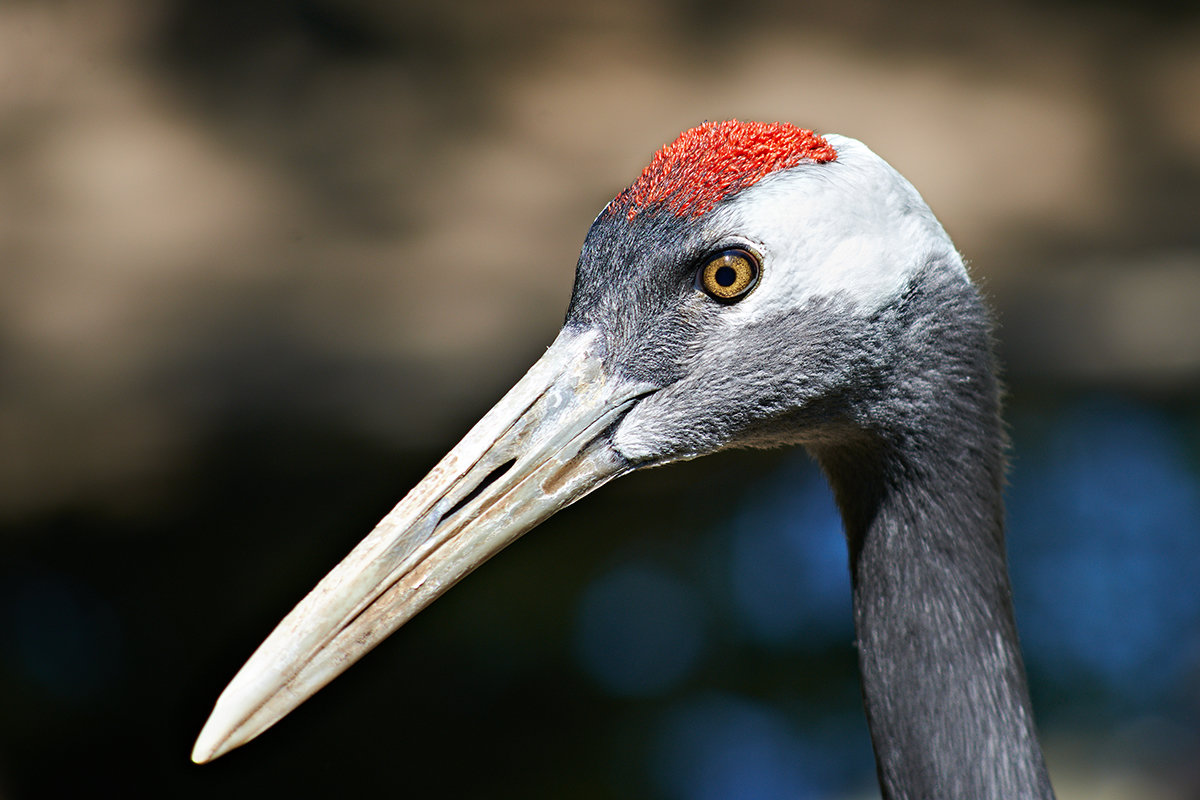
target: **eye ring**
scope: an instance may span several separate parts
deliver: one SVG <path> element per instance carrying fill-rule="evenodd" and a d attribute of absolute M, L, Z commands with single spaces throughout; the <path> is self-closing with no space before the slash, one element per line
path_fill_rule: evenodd
<path fill-rule="evenodd" d="M 736 302 L 751 292 L 757 284 L 760 270 L 758 256 L 742 248 L 729 248 L 708 256 L 697 272 L 697 287 L 713 299 L 723 303 Z"/>

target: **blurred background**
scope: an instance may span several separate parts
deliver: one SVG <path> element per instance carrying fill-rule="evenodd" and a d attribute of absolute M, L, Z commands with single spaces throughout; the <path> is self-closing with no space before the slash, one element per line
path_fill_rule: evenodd
<path fill-rule="evenodd" d="M 568 301 L 577 250 L 594 215 L 678 131 L 712 118 L 780 120 L 863 139 L 916 184 L 965 254 L 997 311 L 1013 441 L 1009 542 L 1017 608 L 1040 726 L 1060 798 L 1200 798 L 1200 31 L 1194 4 L 1163 2 L 918 3 L 641 0 L 399 3 L 382 0 L 3 0 L 0 24 L 0 798 L 190 797 L 435 795 L 470 798 L 854 798 L 878 796 L 855 668 L 844 543 L 829 493 L 802 452 L 735 453 L 632 476 L 571 507 L 486 566 L 262 739 L 204 768 L 188 762 L 192 740 L 225 683 L 275 623 L 514 381 L 554 337 Z"/>

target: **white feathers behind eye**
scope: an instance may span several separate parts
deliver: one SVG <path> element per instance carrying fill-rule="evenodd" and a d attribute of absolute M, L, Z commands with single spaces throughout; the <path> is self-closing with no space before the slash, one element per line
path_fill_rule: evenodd
<path fill-rule="evenodd" d="M 730 204 L 714 213 L 721 216 L 722 227 L 750 241 L 764 255 L 760 289 L 732 310 L 750 319 L 797 308 L 812 298 L 839 297 L 867 311 L 883 307 L 900 295 L 913 275 L 933 254 L 948 255 L 954 263 L 961 263 L 949 238 L 913 186 L 864 145 L 850 138 L 833 135 L 827 137 L 838 151 L 838 160 L 824 165 L 805 164 L 773 175 L 739 194 Z"/>

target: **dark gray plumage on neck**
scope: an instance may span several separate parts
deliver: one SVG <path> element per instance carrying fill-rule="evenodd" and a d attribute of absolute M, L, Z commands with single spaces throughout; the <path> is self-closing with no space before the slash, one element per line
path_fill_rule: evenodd
<path fill-rule="evenodd" d="M 810 447 L 829 477 L 845 521 L 854 590 L 854 607 L 865 703 L 885 798 L 965 797 L 1000 798 L 1053 796 L 1037 739 L 1013 617 L 1003 537 L 1003 439 L 986 317 L 974 289 L 935 263 L 920 272 L 900 303 L 876 323 L 889 326 L 898 358 L 880 371 L 876 396 L 865 401 L 873 410 L 854 412 L 864 424 L 841 439 Z"/>
<path fill-rule="evenodd" d="M 884 795 L 891 800 L 1053 798 L 1031 713 L 1012 610 L 1003 536 L 1004 440 L 987 314 L 950 239 L 912 186 L 860 142 L 785 125 L 729 122 L 702 125 L 660 150 L 638 180 L 601 211 L 585 239 L 564 329 L 537 364 L 326 578 L 291 612 L 230 683 L 197 741 L 193 759 L 207 761 L 257 736 L 493 554 L 566 505 L 626 472 L 737 447 L 806 446 L 829 477 L 844 519 L 849 550 L 864 699 Z"/>

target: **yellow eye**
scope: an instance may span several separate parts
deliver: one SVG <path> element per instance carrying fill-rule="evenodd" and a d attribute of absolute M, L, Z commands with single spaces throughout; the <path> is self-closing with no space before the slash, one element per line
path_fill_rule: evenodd
<path fill-rule="evenodd" d="M 759 275 L 759 268 L 757 257 L 743 249 L 728 249 L 721 252 L 708 260 L 701 268 L 697 276 L 698 286 L 711 297 L 722 302 L 733 302 L 748 294 L 756 285 Z"/>

